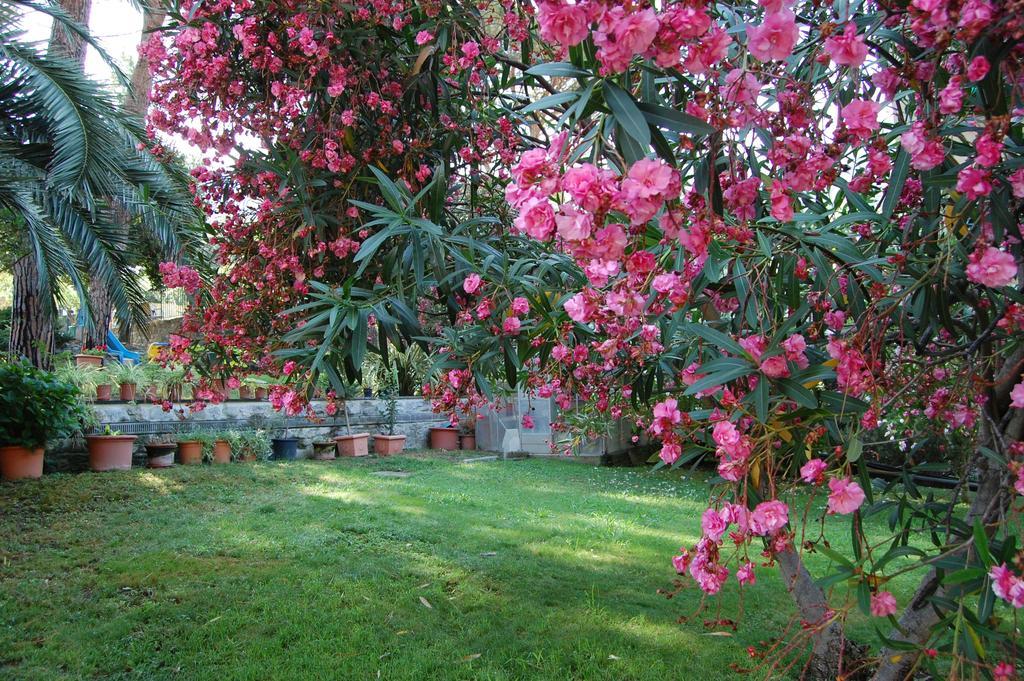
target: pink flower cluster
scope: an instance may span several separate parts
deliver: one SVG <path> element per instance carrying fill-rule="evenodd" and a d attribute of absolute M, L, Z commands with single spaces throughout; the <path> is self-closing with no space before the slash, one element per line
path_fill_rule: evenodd
<path fill-rule="evenodd" d="M 722 26 L 714 22 L 703 7 L 686 3 L 672 3 L 659 12 L 638 3 L 618 3 L 605 0 L 541 0 L 538 4 L 537 18 L 541 36 L 564 52 L 592 35 L 603 74 L 622 73 L 636 57 L 651 58 L 661 68 L 680 68 L 693 74 L 702 74 L 725 58 L 732 41 Z"/>
<path fill-rule="evenodd" d="M 168 288 L 182 288 L 190 295 L 195 295 L 201 286 L 201 278 L 197 271 L 187 266 L 180 266 L 172 262 L 163 262 L 159 264 L 159 270 L 163 284 Z"/>
<path fill-rule="evenodd" d="M 991 587 L 994 594 L 1018 609 L 1024 607 L 1024 579 L 1004 563 L 992 568 L 988 574 L 992 582 Z"/>

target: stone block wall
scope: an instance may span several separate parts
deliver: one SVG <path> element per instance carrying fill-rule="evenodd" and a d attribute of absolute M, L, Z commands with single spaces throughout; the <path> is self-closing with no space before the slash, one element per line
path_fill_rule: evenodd
<path fill-rule="evenodd" d="M 265 401 L 247 401 L 234 400 L 215 405 L 209 405 L 182 423 L 158 405 L 146 403 L 98 403 L 93 407 L 101 424 L 124 433 L 137 435 L 135 465 L 145 465 L 144 443 L 149 436 L 171 434 L 191 430 L 217 431 L 246 429 L 256 427 L 266 429 L 270 435 L 286 430 L 288 435 L 299 439 L 299 455 L 302 459 L 311 455 L 313 440 L 329 440 L 347 433 L 344 415 L 340 414 L 321 423 L 313 423 L 303 417 L 284 419 Z M 431 412 L 430 403 L 419 397 L 398 398 L 398 410 L 394 434 L 407 436 L 406 447 L 410 449 L 425 448 L 428 444 L 429 428 L 437 426 L 447 426 L 447 420 Z M 383 401 L 374 399 L 358 399 L 347 402 L 352 434 L 366 432 L 372 435 L 387 430 L 381 412 Z M 70 440 L 46 454 L 46 468 L 47 472 L 87 470 L 88 464 L 83 441 Z M 324 404 L 314 402 L 317 412 L 322 414 Z"/>

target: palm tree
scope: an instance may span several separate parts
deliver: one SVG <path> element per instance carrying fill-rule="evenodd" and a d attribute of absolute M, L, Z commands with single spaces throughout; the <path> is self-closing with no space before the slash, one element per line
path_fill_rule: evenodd
<path fill-rule="evenodd" d="M 36 279 L 21 297 L 16 283 L 10 352 L 28 357 L 35 365 L 46 365 L 49 347 L 39 347 L 39 315 L 52 317 L 62 300 L 60 283 L 69 282 L 88 313 L 90 285 L 106 287 L 119 318 L 144 327 L 146 320 L 143 294 L 134 265 L 133 246 L 144 241 L 158 244 L 163 259 L 198 262 L 202 244 L 202 217 L 192 202 L 187 174 L 174 164 L 162 162 L 140 146 L 148 141 L 139 119 L 120 108 L 110 92 L 84 75 L 79 62 L 26 41 L 18 23 L 25 11 L 41 11 L 53 17 L 58 29 L 95 47 L 127 88 L 127 79 L 82 26 L 57 6 L 25 0 L 0 0 L 0 209 L 12 214 L 27 255 L 35 265 Z"/>

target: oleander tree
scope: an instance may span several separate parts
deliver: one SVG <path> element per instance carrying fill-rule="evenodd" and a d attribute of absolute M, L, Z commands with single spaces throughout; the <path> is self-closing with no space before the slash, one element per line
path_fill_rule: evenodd
<path fill-rule="evenodd" d="M 215 232 L 220 277 L 208 288 L 189 270 L 168 266 L 164 278 L 197 296 L 174 354 L 196 365 L 256 367 L 282 375 L 274 404 L 293 414 L 303 409 L 320 372 L 335 390 L 356 374 L 364 354 L 435 335 L 441 377 L 429 388 L 437 409 L 456 417 L 491 400 L 499 381 L 558 402 L 566 450 L 610 421 L 626 419 L 655 444 L 660 467 L 710 462 L 717 468 L 699 542 L 673 557 L 674 569 L 711 598 L 723 588 L 748 588 L 767 570 L 778 570 L 797 607 L 797 620 L 752 657 L 768 676 L 905 678 L 919 672 L 938 677 L 1013 679 L 1019 654 L 1016 612 L 1024 603 L 1024 561 L 1017 545 L 1024 480 L 1024 294 L 1019 219 L 1024 191 L 1020 104 L 1022 18 L 1008 2 L 923 0 L 868 4 L 551 1 L 483 3 L 385 1 L 323 4 L 226 0 L 177 5 L 170 28 L 154 36 L 145 50 L 155 76 L 150 124 L 204 148 L 209 161 L 193 173 Z M 875 625 L 876 641 L 850 641 L 846 623 L 858 609 Z M 914 482 L 938 467 L 957 476 L 953 489 L 937 493 Z M 883 452 L 896 471 L 884 485 L 870 478 L 867 461 Z M 890 586 L 909 574 L 920 581 L 912 595 Z M 807 555 L 824 555 L 831 568 L 812 575 Z M 848 530 L 835 537 L 826 515 L 848 521 Z M 812 502 L 791 506 L 794 489 L 807 491 Z"/>
<path fill-rule="evenodd" d="M 357 379 L 366 353 L 408 348 L 425 326 L 453 322 L 462 278 L 448 279 L 453 269 L 464 268 L 478 239 L 508 238 L 498 218 L 505 211 L 502 176 L 525 148 L 519 131 L 527 102 L 514 85 L 533 50 L 530 32 L 532 5 L 517 0 L 419 3 L 395 0 L 284 3 L 274 0 L 182 1 L 169 8 L 170 23 L 152 36 L 142 51 L 153 73 L 149 122 L 154 131 L 181 137 L 204 152 L 204 163 L 192 172 L 212 227 L 219 276 L 205 287 L 189 268 L 164 267 L 165 283 L 185 288 L 195 299 L 179 336 L 172 338 L 172 354 L 208 378 L 246 371 L 272 373 L 293 384 L 310 369 L 329 375 L 332 394 L 341 394 L 343 382 Z M 304 409 L 309 395 L 293 386 L 273 389 L 272 400 L 292 414 Z M 220 399 L 203 384 L 201 399 Z"/>
<path fill-rule="evenodd" d="M 655 443 L 659 465 L 677 467 L 707 460 L 717 468 L 699 542 L 673 557 L 674 569 L 711 598 L 723 588 L 749 588 L 765 570 L 778 570 L 798 609 L 795 623 L 752 657 L 770 677 L 787 672 L 814 678 L 1014 678 L 1021 654 L 1017 614 L 1024 603 L 1024 557 L 1018 543 L 1024 479 L 1024 279 L 1020 222 L 1024 201 L 1022 105 L 1024 18 L 1012 3 L 991 0 L 929 0 L 835 4 L 811 2 L 671 3 L 544 0 L 538 4 L 539 31 L 558 53 L 527 74 L 561 79 L 562 87 L 532 105 L 558 114 L 559 135 L 521 155 L 506 194 L 517 215 L 509 230 L 574 261 L 583 284 L 561 290 L 532 284 L 511 291 L 495 264 L 483 259 L 465 281 L 464 323 L 446 335 L 450 369 L 433 388 L 436 404 L 457 410 L 484 398 L 480 379 L 502 371 L 539 397 L 554 398 L 564 412 L 565 443 L 599 430 L 602 421 L 626 419 Z M 871 619 L 877 641 L 849 641 L 846 622 L 858 610 Z M 888 483 L 870 478 L 867 460 L 881 451 L 898 464 Z M 914 482 L 937 468 L 958 477 L 953 489 L 937 493 Z M 892 580 L 910 574 L 920 580 L 916 592 L 895 595 Z M 827 558 L 830 569 L 813 575 L 804 561 L 810 553 Z M 835 535 L 826 515 L 848 520 L 848 529 Z M 795 488 L 811 493 L 811 502 L 793 504 Z M 509 300 L 495 322 L 491 299 Z"/>

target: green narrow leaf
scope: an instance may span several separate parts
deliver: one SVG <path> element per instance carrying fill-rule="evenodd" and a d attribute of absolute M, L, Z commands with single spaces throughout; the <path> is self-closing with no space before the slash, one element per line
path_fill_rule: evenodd
<path fill-rule="evenodd" d="M 605 99 L 623 130 L 640 146 L 645 154 L 651 144 L 651 138 L 648 123 L 631 95 L 610 81 L 605 81 L 604 86 Z"/>

